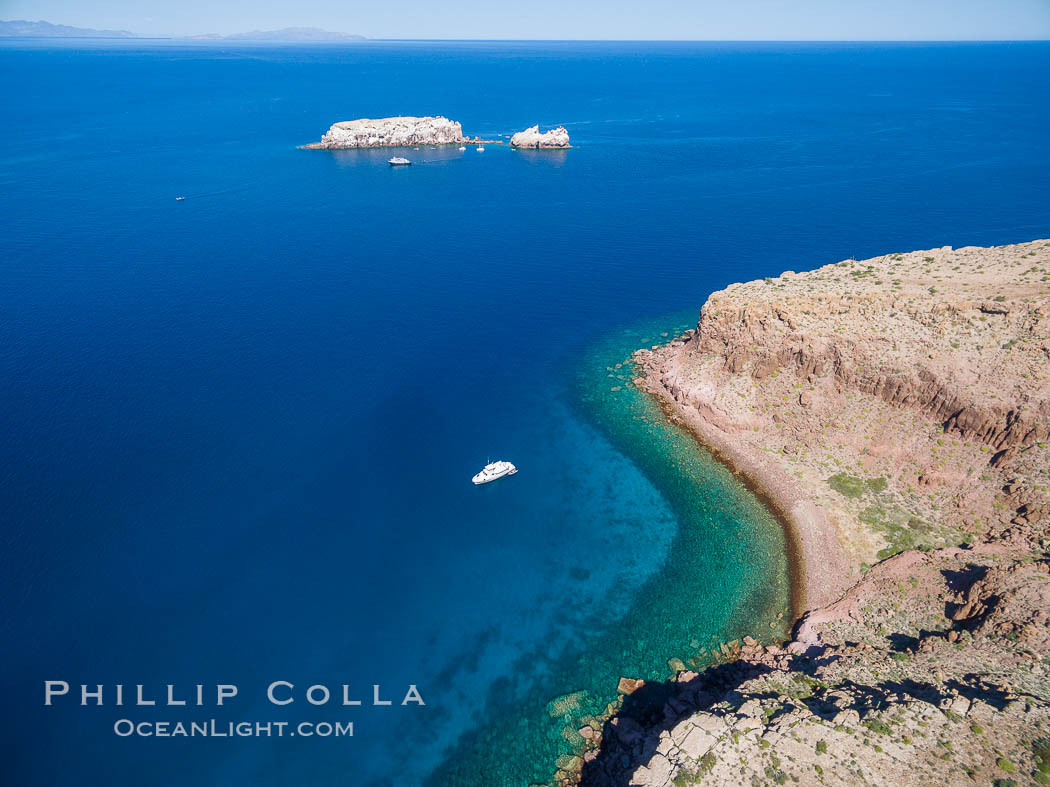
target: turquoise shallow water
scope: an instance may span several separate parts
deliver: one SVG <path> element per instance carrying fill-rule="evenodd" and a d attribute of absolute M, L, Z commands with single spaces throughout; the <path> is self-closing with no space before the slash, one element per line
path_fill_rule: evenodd
<path fill-rule="evenodd" d="M 767 627 L 787 596 L 779 530 L 758 503 L 630 386 L 618 362 L 694 320 L 707 294 L 732 282 L 892 251 L 1047 237 L 1050 45 L 939 45 L 376 42 L 352 46 L 279 47 L 177 42 L 0 42 L 0 350 L 0 642 L 0 688 L 11 709 L 0 717 L 7 780 L 18 785 L 398 785 L 451 782 L 519 785 L 548 776 L 576 717 L 603 706 L 621 674 L 659 677 L 712 640 Z M 444 113 L 482 137 L 565 123 L 575 148 L 552 156 L 506 149 L 406 151 L 415 166 L 392 170 L 381 155 L 297 150 L 341 118 Z M 93 684 L 239 684 L 238 701 L 217 709 L 42 707 L 44 679 Z M 353 739 L 118 739 L 111 724 L 129 714 L 139 720 L 355 721 Z M 274 680 L 396 695 L 417 683 L 426 708 L 269 705 L 264 688 Z M 489 457 L 514 460 L 519 474 L 478 489 L 469 480 Z M 586 690 L 567 717 L 546 710 L 553 697 Z"/>
<path fill-rule="evenodd" d="M 638 527 L 614 565 L 625 569 L 638 551 L 664 554 L 660 567 L 648 577 L 621 577 L 618 588 L 639 587 L 632 593 L 614 593 L 593 611 L 593 619 L 575 642 L 551 642 L 536 653 L 525 653 L 513 664 L 517 693 L 508 685 L 490 700 L 486 722 L 465 740 L 432 779 L 433 784 L 505 784 L 546 782 L 552 777 L 557 758 L 583 751 L 577 729 L 603 715 L 616 696 L 620 676 L 663 682 L 673 677 L 672 658 L 699 669 L 717 660 L 717 644 L 751 635 L 763 642 L 783 639 L 790 624 L 790 588 L 785 535 L 777 519 L 730 470 L 699 445 L 691 433 L 670 421 L 658 404 L 631 381 L 637 375 L 629 357 L 635 349 L 665 342 L 693 323 L 666 319 L 618 330 L 596 340 L 587 351 L 574 387 L 580 412 L 619 448 L 659 491 L 673 518 L 674 528 Z M 517 712 L 507 713 L 513 695 Z"/>

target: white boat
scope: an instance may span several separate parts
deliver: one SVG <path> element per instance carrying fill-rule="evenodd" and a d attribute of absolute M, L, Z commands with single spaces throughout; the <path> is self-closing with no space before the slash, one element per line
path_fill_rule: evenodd
<path fill-rule="evenodd" d="M 472 478 L 473 484 L 478 485 L 491 482 L 505 476 L 515 474 L 518 470 L 511 462 L 499 460 L 488 464 L 477 474 Z"/>
<path fill-rule="evenodd" d="M 412 163 L 409 159 L 395 156 L 389 159 L 388 163 L 392 166 L 400 166 L 411 165 Z"/>
<path fill-rule="evenodd" d="M 482 152 L 485 150 L 484 146 L 480 145 L 478 145 L 476 149 L 478 152 Z"/>
<path fill-rule="evenodd" d="M 466 150 L 466 148 L 465 146 L 461 146 L 457 149 L 462 152 Z"/>
<path fill-rule="evenodd" d="M 183 196 L 178 196 L 174 199 L 176 199 L 176 201 L 181 201 L 185 200 L 185 197 Z"/>

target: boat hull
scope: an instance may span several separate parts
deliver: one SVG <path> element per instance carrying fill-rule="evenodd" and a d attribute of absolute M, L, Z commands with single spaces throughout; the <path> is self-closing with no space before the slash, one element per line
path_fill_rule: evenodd
<path fill-rule="evenodd" d="M 472 482 L 476 485 L 482 485 L 516 473 L 517 471 L 516 467 L 497 474 L 485 476 L 480 473 L 476 475 L 472 478 Z"/>

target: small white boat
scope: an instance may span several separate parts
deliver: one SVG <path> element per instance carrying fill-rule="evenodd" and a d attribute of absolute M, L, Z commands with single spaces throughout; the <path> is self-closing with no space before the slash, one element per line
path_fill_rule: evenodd
<path fill-rule="evenodd" d="M 472 480 L 475 485 L 479 485 L 491 482 L 505 476 L 515 474 L 518 470 L 511 462 L 501 460 L 487 464 L 477 475 L 473 476 Z"/>
<path fill-rule="evenodd" d="M 478 152 L 482 152 L 485 150 L 484 146 L 480 145 L 478 145 L 476 149 Z"/>
<path fill-rule="evenodd" d="M 388 163 L 392 166 L 400 166 L 411 165 L 412 163 L 409 159 L 402 157 L 396 157 L 396 156 L 389 159 Z"/>
<path fill-rule="evenodd" d="M 457 149 L 462 152 L 466 150 L 466 148 L 465 146 L 461 146 Z"/>
<path fill-rule="evenodd" d="M 178 196 L 174 199 L 177 201 L 181 201 L 185 200 L 185 197 L 183 196 Z"/>

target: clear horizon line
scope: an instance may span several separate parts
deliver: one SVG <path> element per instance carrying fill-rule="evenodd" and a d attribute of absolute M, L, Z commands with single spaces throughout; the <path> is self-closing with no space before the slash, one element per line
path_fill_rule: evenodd
<path fill-rule="evenodd" d="M 723 38 L 696 39 L 686 38 L 658 38 L 644 39 L 622 38 L 446 38 L 422 37 L 390 38 L 365 36 L 365 41 L 426 41 L 511 43 L 516 42 L 563 42 L 567 43 L 580 42 L 667 43 L 981 43 L 1050 42 L 1050 38 L 1005 38 L 1001 39 L 985 38 L 958 39 L 952 38 L 811 38 L 755 38 L 751 39 Z"/>
<path fill-rule="evenodd" d="M 202 44 L 229 44 L 248 43 L 314 45 L 361 45 L 370 42 L 438 42 L 537 43 L 1050 43 L 1050 38 L 782 38 L 650 38 L 646 39 L 624 38 L 489 38 L 483 37 L 461 38 L 416 36 L 410 37 L 373 37 L 365 36 L 357 40 L 258 40 L 235 38 L 208 39 L 196 37 L 210 34 L 133 34 L 125 36 L 0 36 L 0 41 L 9 40 L 117 40 L 122 41 L 151 40 L 192 41 Z"/>

